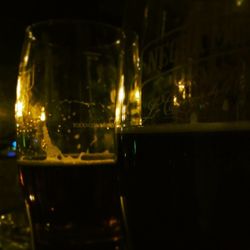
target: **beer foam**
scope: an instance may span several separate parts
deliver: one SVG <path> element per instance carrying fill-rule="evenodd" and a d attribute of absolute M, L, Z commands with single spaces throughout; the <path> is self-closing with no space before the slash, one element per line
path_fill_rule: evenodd
<path fill-rule="evenodd" d="M 83 152 L 78 155 L 70 154 L 61 154 L 56 157 L 47 157 L 44 159 L 36 159 L 32 158 L 22 157 L 18 159 L 18 163 L 24 165 L 60 165 L 60 166 L 64 165 L 66 166 L 73 165 L 77 166 L 78 165 L 90 165 L 111 164 L 115 164 L 116 160 L 115 158 L 115 154 L 111 153 L 103 152 L 105 153 L 83 153 Z"/>
<path fill-rule="evenodd" d="M 36 156 L 28 155 L 21 156 L 17 159 L 19 164 L 34 165 L 72 165 L 87 165 L 114 164 L 116 161 L 116 155 L 113 153 L 108 152 L 110 151 L 106 151 L 99 153 L 92 153 L 86 152 L 67 154 L 62 153 L 60 149 L 53 143 L 50 137 L 47 126 L 44 124 L 42 129 L 43 131 L 44 142 L 46 146 L 45 154 Z"/>
<path fill-rule="evenodd" d="M 108 151 L 105 151 L 101 153 L 92 153 L 82 152 L 78 154 L 66 154 L 62 153 L 60 149 L 55 145 L 53 143 L 49 135 L 47 127 L 44 124 L 43 131 L 44 141 L 46 145 L 46 156 L 34 156 L 36 157 L 28 156 L 21 156 L 18 160 L 18 164 L 33 165 L 87 165 L 114 164 L 116 160 L 115 154 Z"/>
<path fill-rule="evenodd" d="M 198 123 L 200 122 L 195 123 L 175 124 L 174 123 L 162 124 L 147 125 L 135 127 L 125 128 L 118 133 L 144 133 L 189 133 L 198 132 L 196 133 L 203 132 L 215 132 L 246 131 L 250 131 L 250 121 L 241 121 L 239 122 L 211 122 Z"/>

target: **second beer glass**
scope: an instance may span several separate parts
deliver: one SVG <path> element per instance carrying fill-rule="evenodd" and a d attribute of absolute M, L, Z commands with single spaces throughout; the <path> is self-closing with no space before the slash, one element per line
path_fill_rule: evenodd
<path fill-rule="evenodd" d="M 250 122 L 250 34 L 249 30 L 250 2 L 246 0 L 139 0 L 129 1 L 134 8 L 128 9 L 127 24 L 141 31 L 142 87 L 142 128 L 129 128 L 123 131 L 124 163 L 128 179 L 126 193 L 131 234 L 136 249 L 168 249 L 175 250 L 194 249 L 201 250 L 249 249 L 250 199 L 250 162 L 249 158 Z"/>

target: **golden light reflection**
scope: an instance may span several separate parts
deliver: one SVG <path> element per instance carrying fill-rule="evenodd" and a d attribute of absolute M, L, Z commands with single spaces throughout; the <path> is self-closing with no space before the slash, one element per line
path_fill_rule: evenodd
<path fill-rule="evenodd" d="M 29 40 L 30 39 L 33 41 L 37 40 L 36 39 L 33 35 L 33 34 L 30 30 L 28 33 Z"/>
<path fill-rule="evenodd" d="M 16 100 L 15 107 L 15 114 L 17 118 L 20 118 L 22 116 L 23 110 L 23 103 L 21 101 L 21 84 L 20 77 L 18 77 L 16 92 L 17 102 Z"/>
<path fill-rule="evenodd" d="M 126 117 L 126 105 L 123 105 L 122 109 L 122 113 L 121 115 L 122 117 L 121 116 L 122 121 L 125 121 Z"/>
<path fill-rule="evenodd" d="M 30 194 L 29 197 L 30 201 L 33 201 L 31 202 L 35 201 L 35 196 L 32 194 Z"/>
<path fill-rule="evenodd" d="M 17 81 L 16 96 L 15 110 L 15 114 L 16 118 L 21 118 L 23 115 L 25 107 L 25 99 L 27 95 L 27 91 L 25 91 L 22 84 L 23 84 L 24 79 L 22 79 L 26 76 L 19 76 Z"/>
<path fill-rule="evenodd" d="M 18 118 L 22 117 L 23 111 L 23 103 L 19 101 L 17 101 L 15 105 L 15 109 L 16 117 Z"/>
<path fill-rule="evenodd" d="M 124 75 L 122 75 L 122 77 L 121 82 L 122 82 L 119 89 L 118 94 L 118 102 L 121 103 L 123 102 L 125 97 L 124 82 Z"/>
<path fill-rule="evenodd" d="M 17 87 L 16 91 L 17 99 L 20 99 L 21 93 L 21 84 L 20 77 L 18 77 L 17 83 Z"/>
<path fill-rule="evenodd" d="M 174 96 L 173 101 L 174 106 L 175 106 L 179 107 L 180 105 L 180 103 L 178 101 L 176 96 Z"/>
<path fill-rule="evenodd" d="M 17 82 L 16 94 L 15 113 L 16 118 L 20 121 L 20 118 L 24 117 L 25 115 L 28 111 L 28 101 L 30 97 L 30 90 L 32 89 L 34 81 L 34 67 L 30 67 L 28 68 L 27 66 L 29 62 L 29 58 L 31 51 L 32 44 L 30 43 L 29 42 L 26 48 L 23 53 L 24 53 L 22 59 L 19 69 L 19 74 Z M 33 37 L 31 32 L 29 32 L 29 37 L 32 41 L 36 39 Z"/>
<path fill-rule="evenodd" d="M 179 107 L 181 105 L 181 101 L 182 102 L 190 98 L 191 98 L 191 89 L 192 85 L 191 81 L 185 81 L 182 80 L 178 81 L 176 85 L 177 85 L 177 92 L 173 97 L 173 105 L 177 107 Z"/>
<path fill-rule="evenodd" d="M 183 99 L 185 99 L 186 95 L 185 90 L 185 86 L 183 82 L 181 81 L 179 81 L 178 84 L 178 90 L 180 94 L 182 94 Z"/>
<path fill-rule="evenodd" d="M 115 112 L 115 114 L 116 118 L 115 116 L 116 125 L 118 125 L 119 127 L 121 120 L 120 121 L 121 113 L 121 107 L 119 106 L 117 106 Z"/>
<path fill-rule="evenodd" d="M 24 58 L 24 63 L 27 64 L 28 63 L 28 59 L 29 59 L 28 55 L 25 55 Z"/>
<path fill-rule="evenodd" d="M 138 87 L 135 91 L 135 97 L 136 101 L 141 102 L 141 94 L 139 89 Z"/>
<path fill-rule="evenodd" d="M 140 64 L 141 66 L 140 59 L 138 56 L 136 65 L 139 71 L 141 70 L 141 68 Z"/>
<path fill-rule="evenodd" d="M 41 121 L 45 121 L 46 119 L 45 109 L 43 106 L 41 109 L 41 114 L 40 119 Z"/>
<path fill-rule="evenodd" d="M 124 74 L 123 76 L 122 74 L 121 79 L 119 86 L 117 101 L 116 106 L 115 115 L 115 119 L 116 125 L 118 125 L 119 126 L 121 122 L 122 116 L 123 107 L 123 103 L 125 98 L 124 79 Z"/>
<path fill-rule="evenodd" d="M 110 99 L 112 103 L 115 103 L 116 93 L 116 89 L 112 89 L 110 93 Z"/>
<path fill-rule="evenodd" d="M 141 109 L 141 92 L 139 87 L 137 86 L 134 90 L 130 91 L 130 97 L 129 101 L 132 107 L 132 110 L 130 111 L 132 116 L 139 115 L 140 117 Z"/>
<path fill-rule="evenodd" d="M 22 67 L 26 67 L 28 65 L 29 57 L 31 48 L 31 44 L 30 42 L 27 46 L 25 53 L 25 55 L 23 57 Z"/>

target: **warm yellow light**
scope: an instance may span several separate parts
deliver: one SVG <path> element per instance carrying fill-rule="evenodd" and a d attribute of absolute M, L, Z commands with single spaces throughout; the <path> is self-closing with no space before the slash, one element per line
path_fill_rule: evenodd
<path fill-rule="evenodd" d="M 178 84 L 178 88 L 179 94 L 183 97 L 181 98 L 186 99 L 186 94 L 185 85 L 183 81 L 179 81 Z"/>
<path fill-rule="evenodd" d="M 122 75 L 122 79 L 121 80 L 122 82 L 119 89 L 118 96 L 118 103 L 122 103 L 124 100 L 125 96 L 124 83 L 123 85 L 124 79 L 124 75 Z"/>
<path fill-rule="evenodd" d="M 35 196 L 32 194 L 30 194 L 29 197 L 30 201 L 35 201 Z"/>
<path fill-rule="evenodd" d="M 120 122 L 121 112 L 121 107 L 119 106 L 117 106 L 115 112 L 115 117 L 116 115 L 115 119 L 118 126 Z"/>
<path fill-rule="evenodd" d="M 28 35 L 29 39 L 30 39 L 34 41 L 36 40 L 31 31 L 29 31 Z"/>
<path fill-rule="evenodd" d="M 174 106 L 175 106 L 179 107 L 180 105 L 178 101 L 176 96 L 174 96 L 173 101 Z"/>
<path fill-rule="evenodd" d="M 24 103 L 22 94 L 21 85 L 21 77 L 19 76 L 17 81 L 16 96 L 15 110 L 15 114 L 16 118 L 19 118 L 23 116 L 24 107 Z"/>
<path fill-rule="evenodd" d="M 141 93 L 139 87 L 134 88 L 136 89 L 130 91 L 130 98 L 129 102 L 131 103 L 135 103 L 140 104 L 141 102 Z"/>
<path fill-rule="evenodd" d="M 186 98 L 190 98 L 191 96 L 191 85 L 192 85 L 190 81 L 179 81 L 177 84 L 179 94 L 182 98 L 184 101 Z"/>
<path fill-rule="evenodd" d="M 115 116 L 115 120 L 117 125 L 120 125 L 121 119 L 122 119 L 121 114 L 122 116 L 122 111 L 123 103 L 125 98 L 124 81 L 124 74 L 123 76 L 122 74 L 121 79 L 119 86 L 117 101 L 116 105 Z"/>
<path fill-rule="evenodd" d="M 135 92 L 135 99 L 138 101 L 142 100 L 141 99 L 141 95 L 139 89 L 136 89 Z"/>
<path fill-rule="evenodd" d="M 45 121 L 46 119 L 45 109 L 43 106 L 41 109 L 41 114 L 40 119 L 41 121 Z"/>
<path fill-rule="evenodd" d="M 139 86 L 137 86 L 132 90 L 130 91 L 129 96 L 129 107 L 127 112 L 129 112 L 130 116 L 130 124 L 133 125 L 141 125 L 141 92 Z"/>
<path fill-rule="evenodd" d="M 17 118 L 22 117 L 23 113 L 23 103 L 21 102 L 16 102 L 15 107 L 15 113 Z"/>
<path fill-rule="evenodd" d="M 23 58 L 22 67 L 26 67 L 28 65 L 29 57 L 31 49 L 31 44 L 29 43 L 25 51 L 25 54 Z M 34 40 L 33 37 L 30 39 Z"/>
<path fill-rule="evenodd" d="M 18 77 L 17 83 L 17 87 L 16 91 L 17 99 L 19 99 L 21 94 L 21 86 L 20 77 Z"/>
<path fill-rule="evenodd" d="M 25 55 L 24 57 L 24 61 L 25 65 L 28 63 L 28 59 L 29 59 L 28 55 Z"/>
<path fill-rule="evenodd" d="M 110 99 L 112 103 L 115 103 L 116 95 L 116 89 L 112 89 L 110 93 Z"/>
<path fill-rule="evenodd" d="M 185 90 L 185 86 L 181 80 L 180 82 L 179 80 L 178 85 L 179 92 L 183 92 Z"/>
<path fill-rule="evenodd" d="M 122 121 L 125 121 L 126 117 L 126 105 L 123 105 L 122 110 Z"/>

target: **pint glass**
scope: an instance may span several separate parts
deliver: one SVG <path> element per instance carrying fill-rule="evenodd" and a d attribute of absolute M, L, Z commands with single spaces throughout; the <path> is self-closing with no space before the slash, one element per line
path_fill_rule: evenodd
<path fill-rule="evenodd" d="M 229 1 L 219 0 L 180 0 L 138 1 L 144 4 L 141 38 L 142 58 L 142 127 L 129 126 L 123 133 L 124 166 L 127 170 L 128 185 L 126 191 L 131 236 L 136 249 L 148 248 L 155 249 L 214 249 L 249 249 L 250 199 L 250 160 L 249 156 L 250 122 L 250 37 L 249 23 L 250 3 L 246 0 Z"/>
<path fill-rule="evenodd" d="M 31 25 L 27 29 L 20 63 L 17 87 L 16 106 L 16 117 L 19 173 L 20 184 L 25 196 L 26 205 L 32 231 L 32 242 L 35 250 L 63 249 L 72 250 L 89 249 L 94 250 L 101 249 L 110 250 L 125 249 L 124 231 L 120 206 L 117 161 L 117 150 L 115 128 L 116 103 L 118 88 L 123 82 L 124 35 L 121 30 L 105 24 L 82 21 L 66 21 L 54 20 Z"/>

